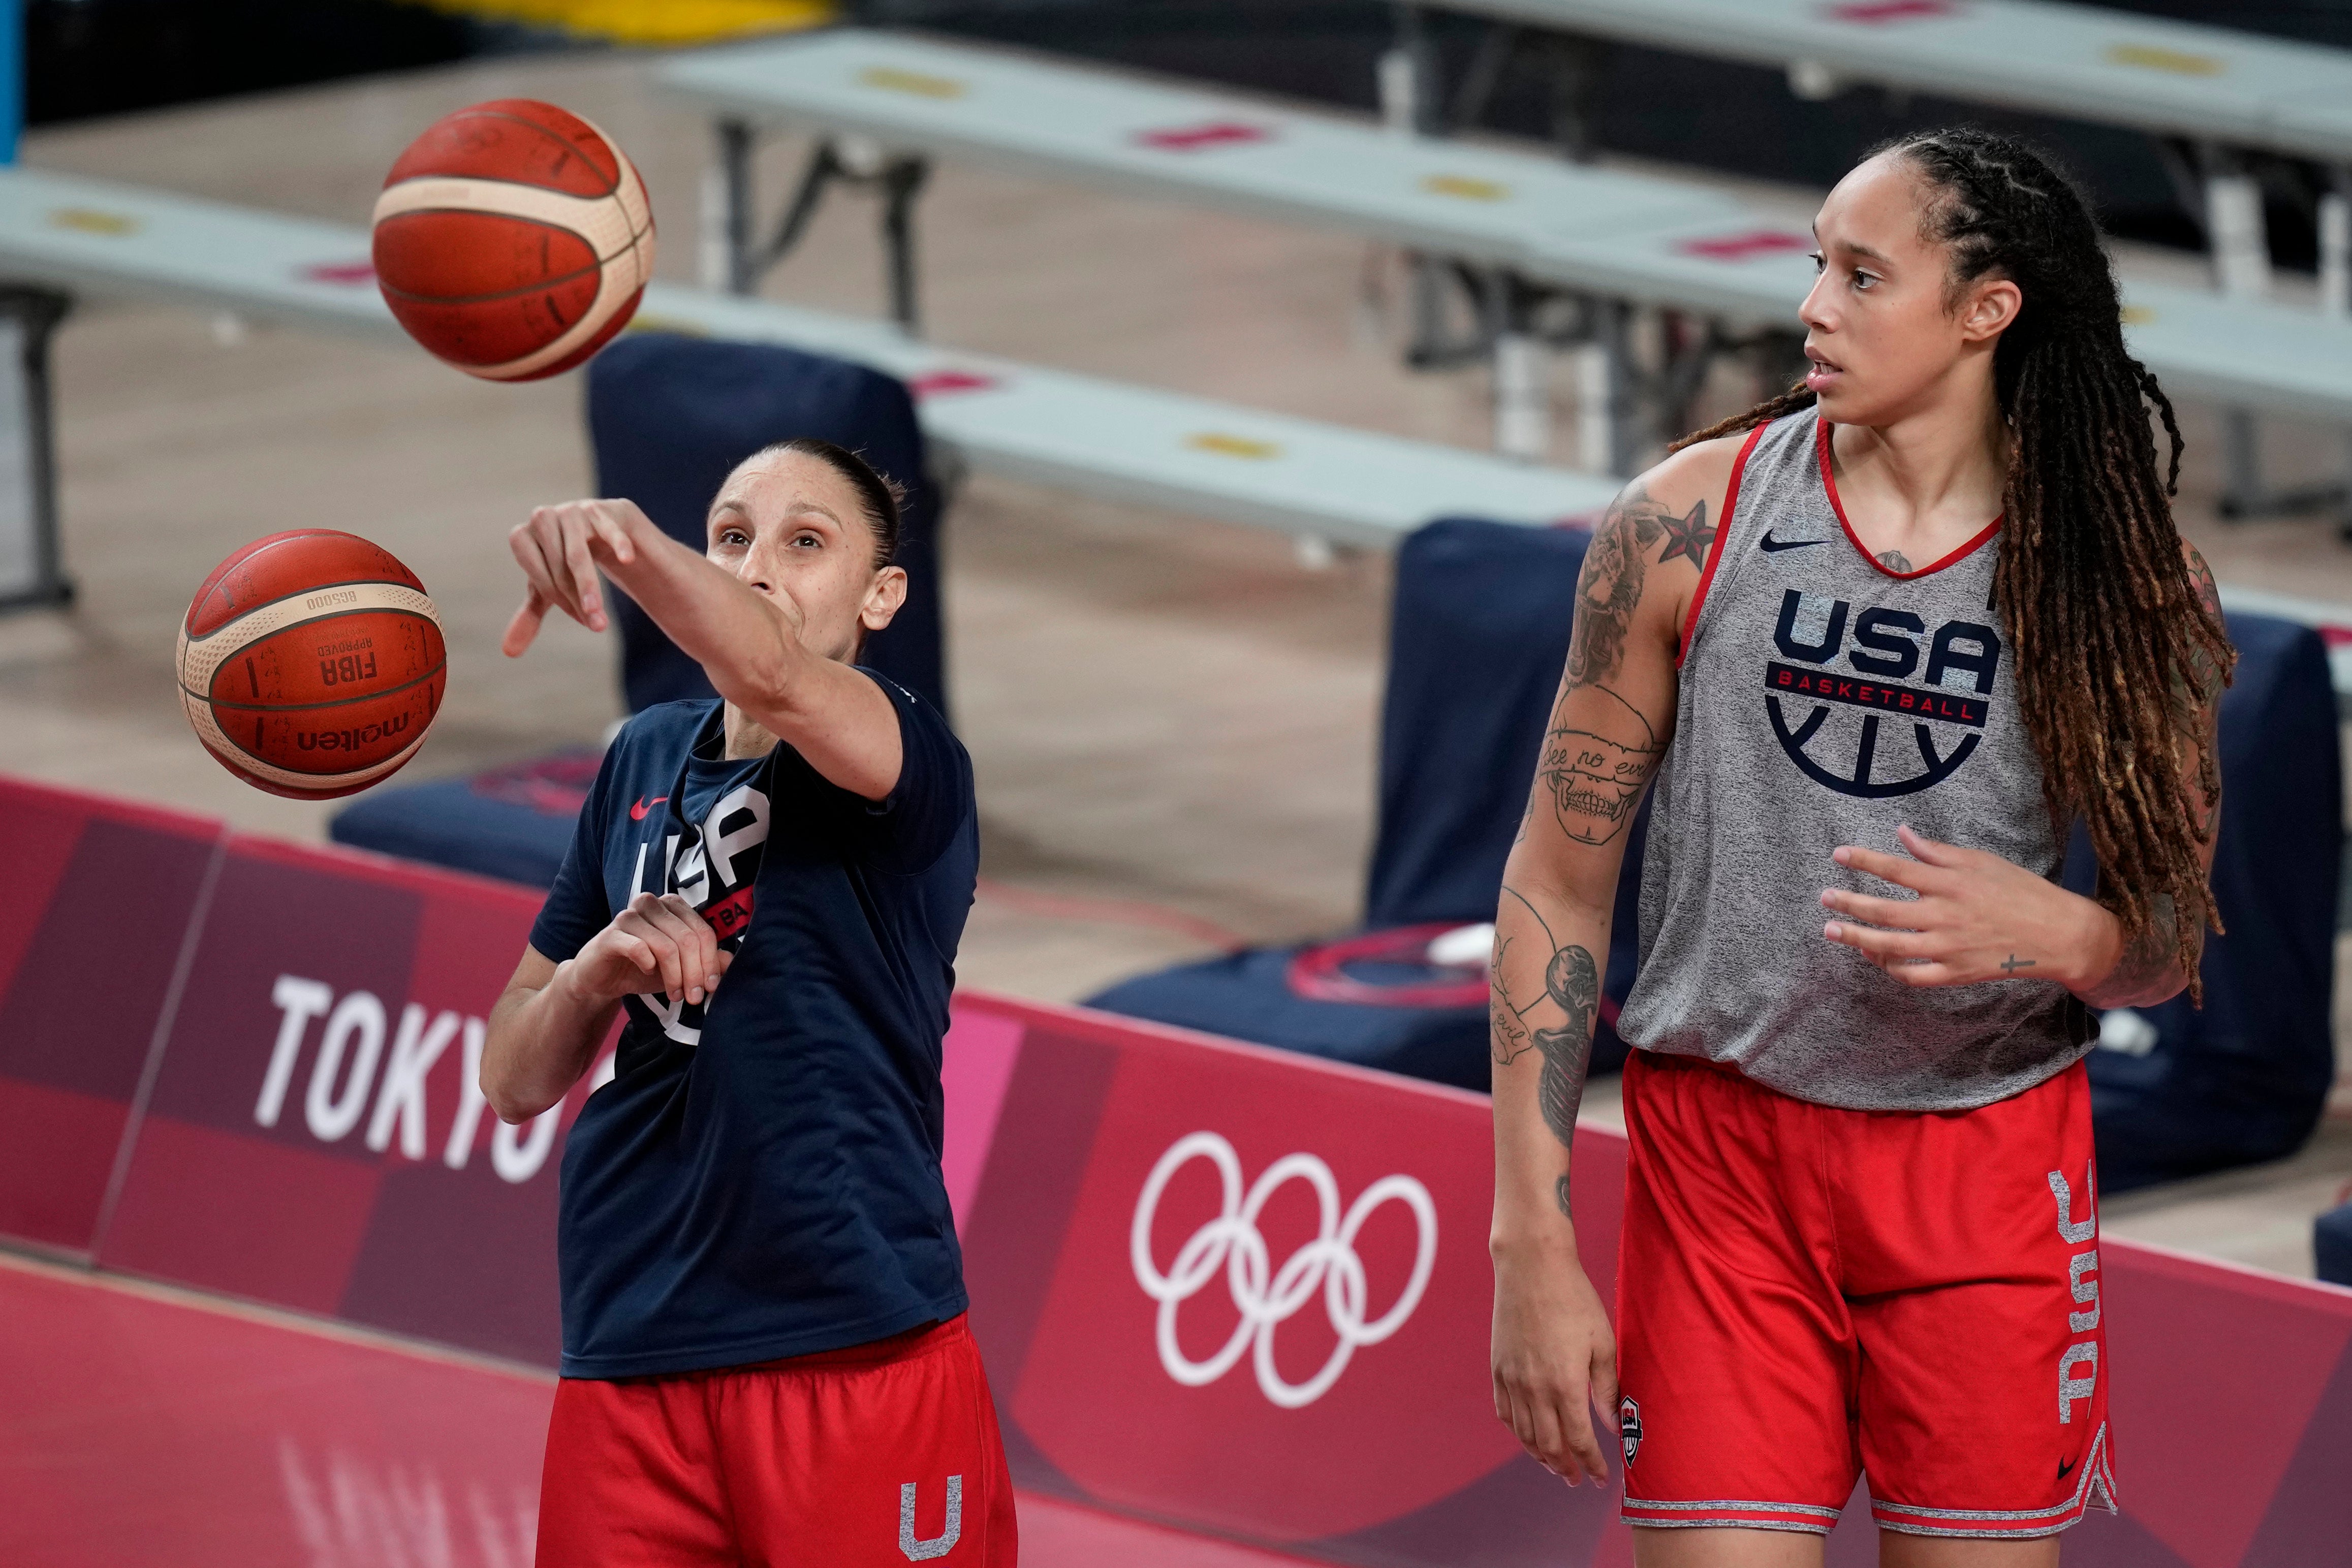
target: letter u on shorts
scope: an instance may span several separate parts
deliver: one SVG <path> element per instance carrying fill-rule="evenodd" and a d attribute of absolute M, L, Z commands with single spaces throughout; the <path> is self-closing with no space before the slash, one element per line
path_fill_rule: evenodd
<path fill-rule="evenodd" d="M 1645 1527 L 1742 1527 L 1827 1532 L 1864 1474 L 1876 1522 L 1886 1530 L 1942 1536 L 2036 1537 L 2063 1530 L 2093 1505 L 2115 1509 L 2087 1079 L 2080 1063 L 2013 1099 L 1966 1112 L 1862 1112 L 1783 1097 L 1718 1064 L 1636 1050 L 1625 1071 L 1624 1105 L 1632 1152 L 1620 1265 L 1619 1329 L 1626 1521 Z"/>
<path fill-rule="evenodd" d="M 560 1384 L 551 1422 L 541 1500 L 537 1568 L 898 1568 L 936 1563 L 940 1568 L 1017 1568 L 1014 1503 L 988 1385 L 962 1317 L 870 1344 L 744 1367 L 619 1381 L 566 1379 Z"/>

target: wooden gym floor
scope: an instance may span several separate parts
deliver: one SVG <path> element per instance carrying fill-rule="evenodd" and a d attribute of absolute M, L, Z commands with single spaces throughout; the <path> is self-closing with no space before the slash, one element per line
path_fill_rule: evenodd
<path fill-rule="evenodd" d="M 959 971 L 972 985 L 1073 1000 L 1119 976 L 1213 951 L 1217 931 L 1260 942 L 1344 930 L 1356 918 L 1370 829 L 1375 731 L 1385 642 L 1387 563 L 1364 554 L 1311 570 L 1276 536 L 981 479 L 963 488 L 947 523 L 951 700 L 979 770 L 985 879 Z M 503 534 L 535 504 L 590 492 L 578 377 L 523 387 L 476 384 L 411 350 L 378 347 L 163 308 L 85 303 L 58 340 L 66 556 L 82 593 L 73 614 L 0 618 L 0 768 L 80 786 L 173 803 L 287 837 L 320 839 L 329 807 L 278 800 L 236 783 L 201 753 L 173 699 L 173 629 L 197 582 L 230 549 L 264 532 L 319 523 L 366 534 L 400 554 L 430 585 L 451 635 L 448 702 L 409 777 L 449 775 L 596 737 L 618 712 L 610 647 L 560 625 L 520 663 L 501 659 L 495 642 L 519 594 Z M 1414 377 L 1397 367 L 1394 261 L 1349 240 L 949 164 L 937 170 L 919 219 L 926 308 L 932 335 L 971 348 L 1442 442 L 1485 445 L 1487 388 L 1483 371 Z M 26 163 L 363 225 L 384 168 L 425 123 L 465 103 L 511 94 L 551 99 L 593 118 L 631 151 L 654 191 L 665 277 L 691 281 L 706 126 L 650 91 L 646 57 L 607 53 L 509 59 L 44 130 L 26 138 Z M 2115 1232 L 2307 1276 L 2309 1219 L 2352 1174 L 2352 1100 L 2295 1160 L 2110 1201 Z M 2224 525 L 2216 519 L 2212 411 L 2191 406 L 2180 520 L 2225 581 L 2352 605 L 2352 554 L 2318 517 Z M 882 299 L 873 205 L 837 196 L 767 287 L 775 297 L 869 314 Z M 2273 424 L 2265 430 L 2276 478 L 2325 474 L 2345 451 L 2341 435 Z M 2194 258 L 2133 250 L 2126 271 L 2195 279 Z M 802 147 L 768 150 L 765 196 L 772 205 Z M 1803 222 L 1808 192 L 1742 186 Z M 1602 1081 L 1587 1114 L 1614 1120 L 1614 1082 Z M 1746 389 L 1729 374 L 1712 391 L 1727 413 Z"/>

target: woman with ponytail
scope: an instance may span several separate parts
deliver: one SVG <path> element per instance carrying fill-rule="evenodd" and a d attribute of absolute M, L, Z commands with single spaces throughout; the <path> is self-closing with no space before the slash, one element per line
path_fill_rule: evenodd
<path fill-rule="evenodd" d="M 1617 1430 L 1637 1563 L 1813 1566 L 1858 1478 L 1866 1481 L 1885 1564 L 2053 1565 L 2062 1530 L 2116 1495 L 2086 1074 L 2093 1008 L 2150 1005 L 2197 986 L 2219 797 L 2214 720 L 2232 661 L 2210 574 L 2169 516 L 2182 443 L 2169 402 L 2123 343 L 2116 281 L 2084 197 L 2043 158 L 2008 137 L 1953 129 L 1880 147 L 1830 194 L 1815 224 L 1820 277 L 1801 307 L 1810 374 L 1781 396 L 1685 440 L 1612 505 L 1587 553 L 1570 658 L 1497 918 L 1492 1003 L 1497 1173 L 1493 1373 L 1496 1415 L 1570 1484 L 1609 1471 L 1585 1405 Z M 1627 821 L 1655 784 L 1642 900 L 1643 968 L 1616 1026 L 1635 1049 L 1624 1077 L 1629 1170 L 1614 1333 L 1577 1255 L 1568 1168 Z M 2095 899 L 2057 884 L 2069 830 L 2082 821 L 2098 857 Z"/>

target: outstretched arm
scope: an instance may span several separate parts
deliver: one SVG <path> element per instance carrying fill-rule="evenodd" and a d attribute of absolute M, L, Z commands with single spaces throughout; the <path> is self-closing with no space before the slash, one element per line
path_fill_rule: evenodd
<path fill-rule="evenodd" d="M 1598 526 L 1582 571 L 1570 653 L 1519 835 L 1507 861 L 1498 909 L 1490 1003 L 1497 1188 L 1490 1245 L 1496 1277 L 1492 1371 L 1496 1412 L 1537 1458 L 1568 1480 L 1606 1479 L 1608 1467 L 1585 1411 L 1588 1402 L 1608 1425 L 1615 1420 L 1614 1342 L 1603 1307 L 1580 1264 L 1570 1209 L 1570 1156 L 1598 1011 L 1616 888 L 1629 826 L 1671 735 L 1676 686 L 1675 641 L 1719 514 L 1729 455 L 1711 443 L 1679 455 L 1627 488 Z"/>
<path fill-rule="evenodd" d="M 587 500 L 539 509 L 510 534 L 510 545 L 530 583 L 526 598 L 505 635 L 503 651 L 515 658 L 529 647 L 549 607 L 560 608 L 591 630 L 601 631 L 608 625 L 597 573 L 601 567 L 707 673 L 721 697 L 771 733 L 793 745 L 829 782 L 870 800 L 882 800 L 896 787 L 903 760 L 898 711 L 872 679 L 802 641 L 803 618 L 787 593 L 770 597 L 663 532 L 630 500 Z"/>

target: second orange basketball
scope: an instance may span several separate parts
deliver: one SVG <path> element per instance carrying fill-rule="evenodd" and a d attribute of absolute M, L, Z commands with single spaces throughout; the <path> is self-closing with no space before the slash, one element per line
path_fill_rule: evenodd
<path fill-rule="evenodd" d="M 436 612 L 420 580 L 387 551 L 352 534 L 314 527 L 267 536 L 234 552 L 200 585 L 180 631 L 177 660 L 182 704 L 204 745 L 230 773 L 268 792 L 299 799 L 327 799 L 353 793 L 392 774 L 415 755 L 441 702 L 446 678 L 446 648 Z"/>
<path fill-rule="evenodd" d="M 654 235 L 649 199 L 635 169 L 614 142 L 593 124 L 554 105 L 530 100 L 499 100 L 457 111 L 432 124 L 395 162 L 374 209 L 373 261 L 383 297 L 403 326 L 428 352 L 470 374 L 497 381 L 530 380 L 557 374 L 583 362 L 627 322 L 653 271 Z"/>

